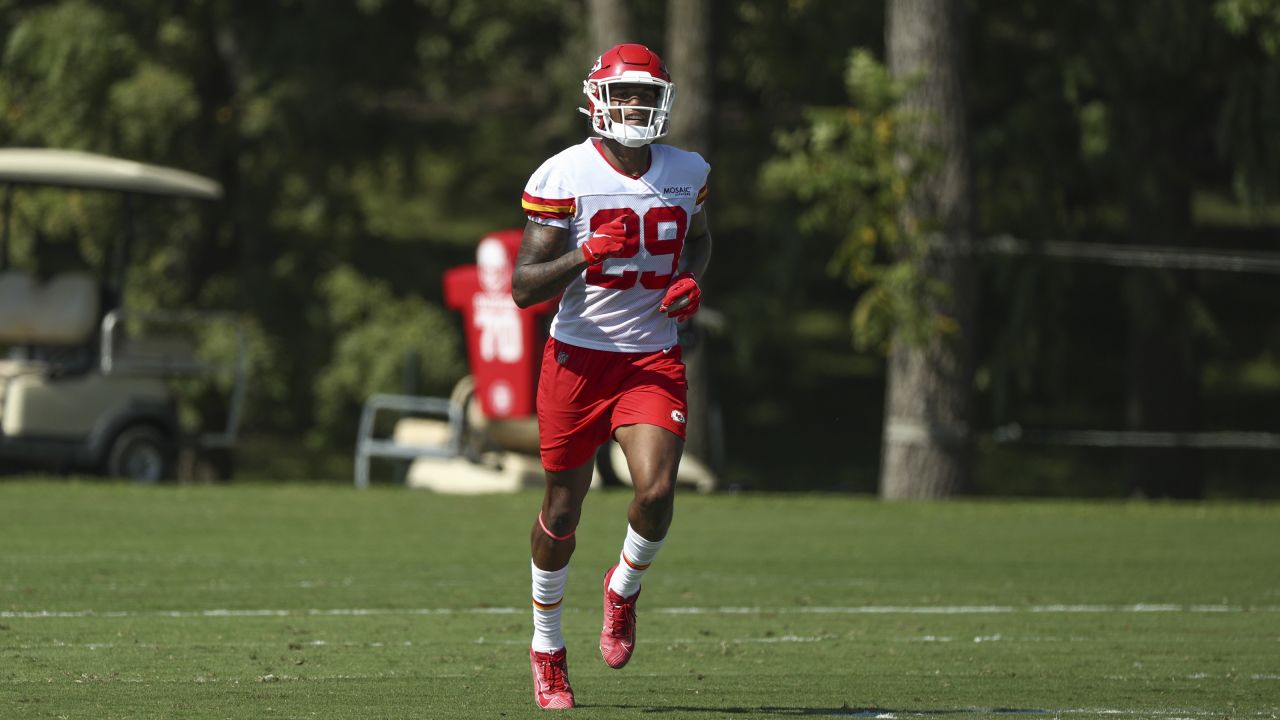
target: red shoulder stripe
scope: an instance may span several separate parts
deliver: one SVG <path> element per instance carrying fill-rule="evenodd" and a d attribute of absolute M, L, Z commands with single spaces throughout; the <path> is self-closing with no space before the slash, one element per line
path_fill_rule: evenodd
<path fill-rule="evenodd" d="M 522 207 L 527 215 L 534 217 L 538 217 L 555 219 L 568 217 L 575 212 L 575 202 L 573 198 L 558 199 L 537 197 L 525 192 L 522 196 Z"/>

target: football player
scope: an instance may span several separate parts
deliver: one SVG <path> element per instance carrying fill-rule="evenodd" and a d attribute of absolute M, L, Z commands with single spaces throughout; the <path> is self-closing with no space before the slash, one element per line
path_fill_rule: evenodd
<path fill-rule="evenodd" d="M 523 308 L 563 293 L 544 352 L 536 402 L 546 490 L 531 536 L 534 631 L 530 653 L 537 705 L 547 710 L 574 706 L 559 615 L 582 504 L 589 487 L 597 448 L 613 437 L 626 455 L 634 492 L 618 563 L 604 572 L 601 656 L 611 668 L 626 666 L 636 645 L 636 608 L 641 578 L 661 548 L 671 522 L 676 478 L 688 420 L 686 377 L 676 327 L 699 310 L 700 282 L 710 258 L 711 242 L 704 205 L 709 165 L 700 155 L 653 142 L 667 134 L 675 89 L 661 57 L 641 44 L 620 44 L 599 56 L 583 84 L 593 136 L 554 155 L 532 174 L 521 203 L 528 218 L 513 276 L 513 299 Z"/>

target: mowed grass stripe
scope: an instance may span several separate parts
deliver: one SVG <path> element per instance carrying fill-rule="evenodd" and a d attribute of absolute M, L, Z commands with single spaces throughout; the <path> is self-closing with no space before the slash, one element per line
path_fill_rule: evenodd
<path fill-rule="evenodd" d="M 640 609 L 640 646 L 631 665 L 620 673 L 604 667 L 596 652 L 600 575 L 615 558 L 625 527 L 626 492 L 593 492 L 588 499 L 566 599 L 565 625 L 574 689 L 591 717 L 938 716 L 1117 714 L 1139 717 L 1266 716 L 1280 712 L 1277 653 L 1280 641 L 1280 514 L 1275 506 L 1030 502 L 886 503 L 838 496 L 681 496 L 671 537 L 647 579 Z M 259 717 L 535 717 L 524 646 L 528 638 L 528 537 L 539 499 L 535 494 L 455 498 L 382 487 L 365 492 L 329 486 L 150 487 L 53 481 L 0 484 L 0 689 L 0 717 L 188 718 Z"/>
<path fill-rule="evenodd" d="M 1154 605 L 1138 604 L 1126 606 L 1076 605 L 1055 605 L 1022 607 L 1006 606 L 934 606 L 912 607 L 890 606 L 828 607 L 668 607 L 646 608 L 649 613 L 683 615 L 753 615 L 776 614 L 849 615 L 950 615 L 1034 613 L 1040 614 L 1067 613 L 1103 614 L 1108 613 L 1280 613 L 1280 606 L 1249 607 L 1221 605 Z M 467 614 L 496 615 L 525 613 L 529 608 L 487 608 L 344 608 L 276 609 L 132 611 L 94 610 L 66 611 L 33 610 L 23 611 L 0 611 L 0 619 L 42 619 L 155 617 L 160 618 L 228 618 L 310 616 L 364 616 L 397 615 L 421 616 Z M 579 612 L 580 608 L 567 608 L 565 612 Z"/>

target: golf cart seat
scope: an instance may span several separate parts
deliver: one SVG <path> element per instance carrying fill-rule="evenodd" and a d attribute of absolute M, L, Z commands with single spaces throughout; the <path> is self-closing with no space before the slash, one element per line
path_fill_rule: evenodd
<path fill-rule="evenodd" d="M 0 343 L 33 346 L 79 346 L 89 342 L 96 328 L 99 316 L 99 287 L 95 279 L 86 272 L 69 272 L 55 275 L 45 282 L 41 282 L 30 274 L 19 270 L 6 270 L 0 273 Z"/>
<path fill-rule="evenodd" d="M 114 372 L 130 372 L 163 376 L 194 375 L 206 371 L 208 365 L 199 359 L 193 343 L 186 338 L 168 337 L 166 338 L 131 338 L 121 342 L 115 357 Z"/>
<path fill-rule="evenodd" d="M 166 378 L 199 375 L 211 371 L 211 365 L 199 356 L 194 340 L 182 332 L 193 319 L 182 313 L 151 313 L 131 314 L 116 310 L 107 314 L 103 321 L 103 334 L 101 346 L 101 360 L 104 371 L 120 375 L 149 376 Z M 129 319 L 136 320 L 133 334 L 119 332 Z"/>

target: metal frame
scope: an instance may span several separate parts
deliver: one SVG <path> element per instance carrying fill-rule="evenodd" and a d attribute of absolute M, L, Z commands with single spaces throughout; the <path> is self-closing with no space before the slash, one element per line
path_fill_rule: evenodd
<path fill-rule="evenodd" d="M 211 324 L 221 322 L 232 324 L 236 330 L 237 352 L 233 367 L 233 385 L 228 401 L 228 414 L 226 426 L 221 433 L 203 433 L 198 436 L 200 445 L 206 447 L 231 447 L 235 444 L 243 408 L 248 377 L 247 342 L 243 321 L 238 315 L 228 312 L 196 311 L 174 311 L 136 312 L 114 309 L 103 317 L 100 347 L 100 369 L 103 375 L 139 375 L 149 377 L 160 375 L 210 375 L 218 369 L 211 364 L 199 361 L 188 363 L 150 363 L 131 361 L 116 357 L 115 349 L 117 328 L 127 320 L 154 321 L 176 324 Z"/>
<path fill-rule="evenodd" d="M 1056 260 L 1090 262 L 1120 267 L 1280 275 L 1280 253 L 1230 249 L 1115 244 L 1095 242 L 1032 241 L 1005 234 L 980 240 L 973 249 L 986 254 L 1012 256 L 1042 256 Z M 1280 433 L 1245 431 L 1205 431 L 1189 432 L 1088 429 L 1024 428 L 1014 421 L 994 428 L 990 436 L 996 443 L 1005 445 L 1026 444 L 1065 446 L 1121 448 L 1186 448 L 1254 450 L 1280 450 Z M 934 242 L 946 242 L 939 235 Z"/>
<path fill-rule="evenodd" d="M 409 461 L 423 456 L 445 458 L 461 456 L 464 416 L 463 407 L 447 398 L 388 394 L 374 394 L 368 398 L 362 410 L 356 442 L 354 483 L 357 488 L 367 488 L 369 484 L 369 461 L 374 457 Z M 373 437 L 374 422 L 379 411 L 394 411 L 403 414 L 416 414 L 443 417 L 448 420 L 450 434 L 447 445 L 414 445 L 397 443 L 393 440 Z"/>

